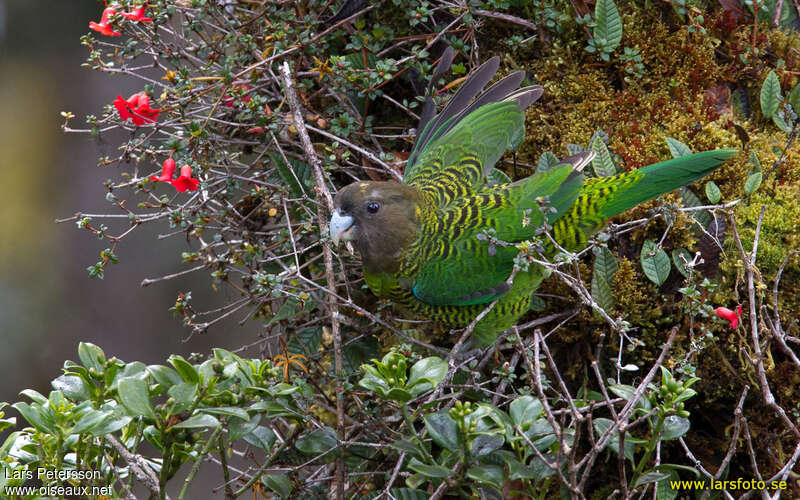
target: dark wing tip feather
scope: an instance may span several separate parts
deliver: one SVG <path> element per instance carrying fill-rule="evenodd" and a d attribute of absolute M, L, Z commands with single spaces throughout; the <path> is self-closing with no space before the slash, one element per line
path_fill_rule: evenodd
<path fill-rule="evenodd" d="M 518 89 L 507 95 L 504 100 L 509 101 L 515 101 L 523 112 L 528 107 L 539 99 L 544 93 L 543 87 L 539 85 L 534 85 Z"/>
<path fill-rule="evenodd" d="M 442 111 L 425 130 L 421 130 L 417 142 L 414 147 L 410 159 L 416 157 L 416 152 L 421 151 L 430 140 L 434 132 L 436 131 L 449 119 L 456 115 L 459 111 L 466 107 L 471 100 L 486 86 L 499 68 L 500 58 L 496 56 L 486 61 L 474 71 L 451 99 Z"/>
<path fill-rule="evenodd" d="M 575 171 L 579 172 L 595 158 L 596 153 L 591 151 L 587 151 L 576 154 L 559 160 L 559 163 L 564 164 L 570 164 Z"/>

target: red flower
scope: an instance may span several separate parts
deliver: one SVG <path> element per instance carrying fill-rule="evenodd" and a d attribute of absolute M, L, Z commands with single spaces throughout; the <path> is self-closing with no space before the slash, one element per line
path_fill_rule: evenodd
<path fill-rule="evenodd" d="M 154 181 L 171 182 L 176 165 L 174 160 L 170 157 L 163 162 L 162 171 L 160 176 L 150 176 L 150 180 Z"/>
<path fill-rule="evenodd" d="M 113 104 L 114 104 L 122 120 L 128 120 L 129 118 L 137 125 L 141 125 L 147 122 L 155 122 L 155 118 L 159 115 L 160 110 L 151 108 L 149 96 L 142 92 L 130 96 L 126 101 L 119 94 Z"/>
<path fill-rule="evenodd" d="M 153 22 L 152 18 L 146 17 L 144 16 L 146 9 L 146 4 L 143 4 L 134 9 L 132 12 L 126 12 L 120 13 L 121 16 L 133 21 L 148 22 Z"/>
<path fill-rule="evenodd" d="M 237 84 L 231 86 L 230 90 L 230 94 L 236 96 L 240 94 L 244 94 L 241 98 L 242 103 L 246 103 L 251 100 L 251 96 L 246 93 L 251 89 L 251 86 L 247 84 Z M 234 107 L 234 97 L 228 97 L 224 99 L 225 106 L 230 107 Z"/>
<path fill-rule="evenodd" d="M 718 317 L 729 320 L 731 329 L 736 329 L 738 326 L 742 311 L 742 306 L 738 304 L 736 311 L 733 311 L 724 307 L 719 307 L 714 310 Z"/>
<path fill-rule="evenodd" d="M 180 176 L 171 182 L 175 189 L 180 192 L 191 191 L 197 191 L 200 182 L 199 179 L 193 178 L 191 176 L 191 166 L 187 164 L 182 166 L 180 170 Z"/>
<path fill-rule="evenodd" d="M 110 27 L 109 22 L 110 17 L 117 13 L 113 7 L 107 7 L 102 14 L 100 23 L 96 23 L 92 21 L 89 24 L 90 29 L 94 30 L 102 34 L 109 36 L 121 36 L 121 33 L 115 31 Z"/>

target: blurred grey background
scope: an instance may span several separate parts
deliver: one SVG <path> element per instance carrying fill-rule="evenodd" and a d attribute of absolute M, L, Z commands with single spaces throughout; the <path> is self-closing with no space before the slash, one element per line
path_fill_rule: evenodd
<path fill-rule="evenodd" d="M 123 360 L 163 364 L 169 354 L 207 353 L 210 346 L 233 348 L 255 341 L 256 324 L 246 329 L 236 326 L 241 315 L 183 343 L 189 333 L 169 311 L 179 291 L 193 290 L 195 306 L 217 306 L 233 296 L 228 288 L 213 293 L 207 272 L 199 272 L 187 278 L 160 282 L 143 289 L 138 285 L 144 277 L 155 277 L 185 269 L 179 254 L 188 249 L 185 237 L 156 240 L 158 232 L 170 232 L 166 226 L 140 228 L 122 241 L 116 250 L 121 263 L 107 267 L 104 280 L 89 279 L 86 268 L 98 260 L 99 252 L 111 245 L 76 227 L 75 222 L 56 224 L 54 220 L 80 213 L 119 213 L 105 199 L 104 180 L 120 178 L 121 167 L 97 167 L 98 156 L 113 156 L 125 135 L 92 137 L 87 134 L 65 134 L 60 127 L 63 122 L 60 111 L 72 111 L 76 116 L 70 126 L 83 129 L 85 114 L 100 114 L 103 106 L 117 97 L 141 90 L 141 82 L 106 75 L 81 66 L 88 52 L 78 39 L 88 31 L 88 21 L 99 19 L 103 6 L 99 0 L 0 0 L 0 228 L 0 401 L 18 401 L 21 389 L 32 388 L 47 394 L 65 359 L 77 360 L 78 341 L 90 341 Z M 115 235 L 123 231 L 126 225 L 108 223 Z M 129 192 L 118 192 L 121 198 L 129 197 L 132 208 L 136 201 Z"/>

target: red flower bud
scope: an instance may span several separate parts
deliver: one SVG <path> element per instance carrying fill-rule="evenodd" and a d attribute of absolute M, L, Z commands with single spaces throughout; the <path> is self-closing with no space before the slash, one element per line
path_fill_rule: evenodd
<path fill-rule="evenodd" d="M 154 181 L 171 182 L 175 169 L 176 165 L 174 160 L 170 157 L 163 162 L 162 171 L 160 176 L 150 176 L 150 180 Z"/>
<path fill-rule="evenodd" d="M 735 311 L 733 311 L 724 307 L 719 307 L 714 310 L 718 317 L 729 320 L 731 329 L 736 329 L 738 326 L 742 311 L 742 306 L 739 304 Z"/>
<path fill-rule="evenodd" d="M 181 167 L 179 177 L 171 182 L 171 183 L 176 190 L 180 192 L 191 191 L 197 191 L 200 182 L 199 179 L 192 178 L 191 166 L 187 164 Z"/>

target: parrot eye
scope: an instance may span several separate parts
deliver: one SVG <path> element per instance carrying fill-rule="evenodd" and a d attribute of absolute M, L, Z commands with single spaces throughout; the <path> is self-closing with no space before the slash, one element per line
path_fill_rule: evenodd
<path fill-rule="evenodd" d="M 369 214 L 376 214 L 380 209 L 380 203 L 376 201 L 368 201 L 365 206 L 366 210 Z"/>

